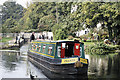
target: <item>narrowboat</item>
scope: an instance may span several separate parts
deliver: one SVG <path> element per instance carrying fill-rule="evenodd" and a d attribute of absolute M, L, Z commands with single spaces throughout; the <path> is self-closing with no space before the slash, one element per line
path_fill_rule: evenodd
<path fill-rule="evenodd" d="M 88 59 L 85 59 L 84 48 L 84 43 L 77 41 L 41 41 L 35 40 L 37 41 L 34 41 L 29 44 L 28 55 L 28 60 L 32 62 L 34 64 L 39 67 L 44 71 L 45 70 L 55 73 L 62 74 L 68 74 L 66 75 L 73 74 L 87 74 L 88 66 Z"/>

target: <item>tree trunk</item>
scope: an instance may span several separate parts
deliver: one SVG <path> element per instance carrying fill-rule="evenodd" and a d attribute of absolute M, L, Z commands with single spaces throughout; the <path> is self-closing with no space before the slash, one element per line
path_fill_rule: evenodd
<path fill-rule="evenodd" d="M 108 28 L 109 38 L 109 40 L 112 40 L 112 28 L 110 23 L 108 26 L 107 24 Z"/>
<path fill-rule="evenodd" d="M 117 36 L 117 31 L 118 31 L 116 27 L 113 28 L 114 34 L 113 38 L 114 36 L 114 40 Z"/>

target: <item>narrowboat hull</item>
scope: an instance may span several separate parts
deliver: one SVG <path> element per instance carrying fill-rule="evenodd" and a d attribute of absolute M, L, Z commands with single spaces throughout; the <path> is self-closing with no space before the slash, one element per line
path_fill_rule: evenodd
<path fill-rule="evenodd" d="M 68 75 L 71 74 L 87 74 L 88 68 L 88 64 L 84 64 L 80 67 L 75 67 L 75 63 L 63 64 L 61 64 L 61 59 L 57 59 L 51 58 L 38 54 L 34 53 L 35 52 L 28 51 L 28 60 L 30 61 L 43 71 L 45 74 L 45 71 L 49 71 L 53 73 L 61 74 L 65 75 L 64 74 Z"/>

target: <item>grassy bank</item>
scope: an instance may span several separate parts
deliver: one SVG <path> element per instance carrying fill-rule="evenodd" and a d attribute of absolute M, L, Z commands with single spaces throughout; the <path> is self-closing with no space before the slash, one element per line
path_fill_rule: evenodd
<path fill-rule="evenodd" d="M 5 38 L 5 37 L 1 39 L 0 42 L 7 42 L 13 39 L 14 38 L 8 37 Z"/>

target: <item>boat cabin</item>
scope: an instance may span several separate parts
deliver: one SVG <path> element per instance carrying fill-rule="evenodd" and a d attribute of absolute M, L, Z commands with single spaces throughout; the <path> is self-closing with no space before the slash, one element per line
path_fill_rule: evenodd
<path fill-rule="evenodd" d="M 44 56 L 50 57 L 53 58 L 63 58 L 78 57 L 85 58 L 84 51 L 84 44 L 78 41 L 36 41 L 34 42 L 33 42 L 29 45 L 31 45 L 29 49 L 30 50 L 33 52 L 40 54 Z"/>

